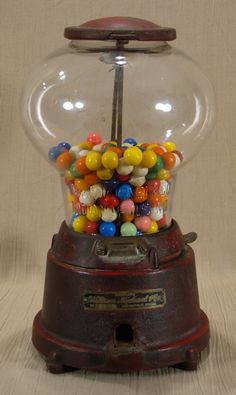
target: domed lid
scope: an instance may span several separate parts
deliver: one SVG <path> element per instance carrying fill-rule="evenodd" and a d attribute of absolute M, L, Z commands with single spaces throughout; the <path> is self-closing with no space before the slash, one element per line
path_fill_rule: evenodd
<path fill-rule="evenodd" d="M 85 23 L 79 26 L 74 26 L 66 27 L 64 31 L 64 37 L 73 40 L 124 40 L 153 41 L 171 41 L 176 39 L 176 31 L 174 28 L 166 27 L 162 27 L 152 22 L 142 19 L 130 17 L 121 17 L 118 16 L 114 17 L 109 17 L 92 20 Z"/>

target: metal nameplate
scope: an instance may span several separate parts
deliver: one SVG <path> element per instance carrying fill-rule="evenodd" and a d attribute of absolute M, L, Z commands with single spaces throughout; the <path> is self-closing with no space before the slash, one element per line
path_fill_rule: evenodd
<path fill-rule="evenodd" d="M 121 310 L 131 310 L 150 309 L 161 308 L 165 306 L 166 302 L 166 291 L 162 287 L 157 289 L 149 289 L 141 291 L 138 290 L 113 292 L 95 293 L 88 293 L 84 295 L 83 300 L 85 310 L 102 310 L 106 311 Z"/>

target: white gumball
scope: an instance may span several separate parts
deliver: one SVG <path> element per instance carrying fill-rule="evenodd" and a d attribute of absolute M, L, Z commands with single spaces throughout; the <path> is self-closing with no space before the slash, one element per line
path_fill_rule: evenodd
<path fill-rule="evenodd" d="M 168 182 L 165 180 L 161 180 L 160 183 L 159 193 L 162 195 L 168 195 L 170 187 Z"/>
<path fill-rule="evenodd" d="M 79 158 L 79 154 L 81 150 L 81 148 L 77 145 L 73 146 L 72 146 L 69 151 L 69 153 L 70 153 L 77 159 Z"/>
<path fill-rule="evenodd" d="M 134 168 L 135 167 L 131 165 L 127 165 L 122 157 L 121 159 L 120 157 L 119 161 L 119 165 L 116 170 L 116 172 L 120 175 L 127 175 L 131 174 Z"/>
<path fill-rule="evenodd" d="M 175 157 L 175 163 L 174 168 L 178 167 L 181 162 L 181 160 L 178 154 L 174 153 L 173 153 Z"/>
<path fill-rule="evenodd" d="M 85 156 L 91 151 L 83 149 L 78 153 L 78 157 L 80 158 Z"/>
<path fill-rule="evenodd" d="M 92 197 L 96 200 L 100 198 L 105 195 L 106 191 L 105 188 L 103 188 L 101 184 L 97 183 L 99 184 L 95 184 L 90 187 L 90 193 Z"/>
<path fill-rule="evenodd" d="M 151 209 L 150 216 L 152 220 L 157 221 L 161 220 L 163 218 L 164 212 L 162 207 L 157 206 L 152 208 Z"/>
<path fill-rule="evenodd" d="M 127 142 L 122 144 L 122 148 L 128 148 L 133 146 L 134 145 Z"/>
<path fill-rule="evenodd" d="M 102 214 L 101 217 L 103 221 L 108 222 L 112 222 L 116 220 L 117 218 L 117 213 L 115 209 L 105 208 L 102 210 Z"/>
<path fill-rule="evenodd" d="M 82 191 L 79 198 L 80 203 L 86 205 L 86 206 L 90 206 L 94 204 L 95 200 L 92 196 L 90 192 L 91 191 Z"/>
<path fill-rule="evenodd" d="M 144 185 L 145 181 L 146 183 L 146 178 L 144 177 L 137 177 L 133 176 L 129 179 L 129 183 L 134 186 L 140 186 Z"/>
<path fill-rule="evenodd" d="M 148 168 L 143 167 L 139 166 L 134 166 L 133 173 L 134 176 L 139 177 L 146 176 L 148 173 Z"/>
<path fill-rule="evenodd" d="M 96 144 L 98 145 L 94 145 L 92 149 L 94 151 L 100 152 L 102 147 L 102 144 Z"/>

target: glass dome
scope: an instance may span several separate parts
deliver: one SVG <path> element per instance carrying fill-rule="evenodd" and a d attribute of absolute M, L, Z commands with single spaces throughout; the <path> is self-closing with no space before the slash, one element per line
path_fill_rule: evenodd
<path fill-rule="evenodd" d="M 67 222 L 74 230 L 113 236 L 114 234 L 131 235 L 155 232 L 171 223 L 171 200 L 177 171 L 198 152 L 213 124 L 215 109 L 213 90 L 208 80 L 194 62 L 182 52 L 170 46 L 168 42 L 155 36 L 155 40 L 137 41 L 133 39 L 90 40 L 86 39 L 72 39 L 68 45 L 53 53 L 32 73 L 27 82 L 23 96 L 23 118 L 26 131 L 31 140 L 46 158 L 60 170 L 67 210 Z M 106 202 L 107 196 L 116 198 L 113 203 Z M 144 194 L 146 198 L 137 198 L 138 193 Z M 97 24 L 91 30 L 99 32 Z M 102 231 L 102 224 L 108 231 Z"/>

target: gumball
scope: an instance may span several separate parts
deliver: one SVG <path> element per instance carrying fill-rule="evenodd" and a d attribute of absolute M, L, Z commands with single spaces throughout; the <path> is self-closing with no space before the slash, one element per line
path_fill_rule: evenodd
<path fill-rule="evenodd" d="M 136 236 L 137 230 L 136 226 L 133 223 L 129 222 L 125 222 L 121 225 L 120 232 L 122 236 Z"/>
<path fill-rule="evenodd" d="M 141 203 L 145 201 L 146 199 L 147 201 L 147 196 L 148 196 L 147 192 L 147 188 L 143 186 L 139 186 L 141 187 L 136 187 L 134 190 L 133 201 L 136 203 Z"/>
<path fill-rule="evenodd" d="M 157 155 L 151 150 L 145 150 L 147 151 L 143 152 L 143 158 L 141 164 L 141 166 L 148 168 L 151 168 L 156 164 L 157 160 Z"/>
<path fill-rule="evenodd" d="M 132 175 L 137 177 L 141 177 L 146 176 L 148 172 L 148 168 L 143 167 L 139 166 L 135 166 L 133 170 L 133 171 Z"/>
<path fill-rule="evenodd" d="M 158 225 L 156 221 L 152 220 L 151 223 L 150 227 L 148 228 L 147 233 L 150 234 L 158 232 Z"/>
<path fill-rule="evenodd" d="M 133 146 L 136 145 L 137 145 L 137 141 L 133 138 L 126 138 L 123 142 L 123 143 L 127 143 Z"/>
<path fill-rule="evenodd" d="M 87 222 L 87 218 L 84 216 L 77 216 L 79 217 L 75 218 L 72 224 L 73 229 L 74 231 L 82 233 L 84 230 L 85 226 Z"/>
<path fill-rule="evenodd" d="M 156 173 L 161 170 L 164 166 L 164 163 L 162 157 L 159 155 L 157 155 L 157 159 L 156 163 L 153 167 L 149 169 L 149 173 Z"/>
<path fill-rule="evenodd" d="M 90 169 L 87 168 L 86 163 L 86 157 L 81 157 L 83 158 L 78 159 L 75 164 L 75 169 L 79 174 L 84 175 L 88 174 L 90 173 Z"/>
<path fill-rule="evenodd" d="M 149 216 L 142 216 L 140 217 L 136 217 L 134 222 L 137 228 L 142 231 L 145 232 L 150 228 L 151 224 L 151 220 Z"/>
<path fill-rule="evenodd" d="M 163 168 L 163 169 L 160 170 L 157 174 L 157 178 L 160 180 L 166 180 L 170 179 L 171 175 L 169 171 L 170 170 L 167 170 Z"/>
<path fill-rule="evenodd" d="M 182 153 L 180 151 L 176 150 L 175 150 L 173 151 L 171 152 L 175 154 L 179 157 L 179 158 L 181 162 L 182 162 L 184 158 Z"/>
<path fill-rule="evenodd" d="M 101 152 L 102 146 L 102 144 L 96 144 L 98 145 L 94 145 L 92 149 L 94 151 Z"/>
<path fill-rule="evenodd" d="M 109 169 L 116 169 L 118 167 L 119 163 L 119 159 L 118 154 L 112 151 L 109 150 L 103 154 L 102 157 L 102 164 L 104 168 Z"/>
<path fill-rule="evenodd" d="M 77 197 L 78 198 L 79 198 L 81 191 L 82 190 L 78 190 L 75 186 L 74 184 L 71 184 L 69 187 L 71 193 Z"/>
<path fill-rule="evenodd" d="M 166 227 L 166 216 L 165 213 L 161 219 L 157 221 L 158 227 L 159 229 L 164 227 L 165 225 Z"/>
<path fill-rule="evenodd" d="M 110 191 L 116 190 L 115 189 L 118 185 L 119 184 L 118 180 L 114 177 L 113 176 L 110 180 L 106 180 L 102 182 L 103 187 L 107 190 Z"/>
<path fill-rule="evenodd" d="M 59 146 L 55 146 L 51 148 L 50 149 L 48 152 L 48 157 L 51 161 L 55 162 L 57 158 L 61 153 L 65 151 L 65 149 L 63 148 L 57 147 Z"/>
<path fill-rule="evenodd" d="M 176 160 L 175 155 L 171 152 L 166 152 L 165 154 L 164 152 L 162 159 L 163 157 L 164 166 L 166 170 L 170 170 L 175 167 Z"/>
<path fill-rule="evenodd" d="M 87 234 L 96 234 L 98 231 L 98 226 L 99 226 L 98 222 L 88 221 L 87 222 L 85 226 L 84 231 Z"/>
<path fill-rule="evenodd" d="M 96 145 L 100 144 L 102 140 L 100 135 L 94 132 L 90 132 L 87 137 L 87 142 L 91 143 L 92 145 Z"/>
<path fill-rule="evenodd" d="M 78 154 L 78 159 L 82 157 L 86 157 L 90 151 L 88 150 L 82 149 Z"/>
<path fill-rule="evenodd" d="M 146 175 L 146 180 L 155 180 L 157 177 L 157 173 L 155 172 L 151 172 Z"/>
<path fill-rule="evenodd" d="M 104 195 L 105 195 L 106 191 L 105 190 L 102 186 L 102 185 L 98 183 L 99 184 L 97 184 L 90 186 L 90 193 L 94 200 L 96 200 L 100 198 Z"/>
<path fill-rule="evenodd" d="M 77 190 L 81 191 L 86 190 L 90 189 L 89 188 L 89 186 L 87 182 L 83 179 L 78 179 L 76 180 L 75 180 L 74 184 Z"/>
<path fill-rule="evenodd" d="M 135 205 L 133 201 L 134 200 L 128 199 L 124 200 L 120 203 L 120 211 L 121 213 L 130 214 L 134 212 L 135 210 Z"/>
<path fill-rule="evenodd" d="M 76 162 L 73 162 L 70 167 L 70 171 L 72 175 L 76 178 L 82 177 L 81 176 L 76 170 L 76 166 L 75 168 Z"/>
<path fill-rule="evenodd" d="M 132 147 L 133 145 L 129 143 L 122 143 L 122 148 L 126 149 Z"/>
<path fill-rule="evenodd" d="M 87 207 L 83 204 L 79 202 L 81 201 L 77 201 L 72 204 L 73 211 L 74 211 L 79 214 L 82 215 L 86 215 L 87 209 Z"/>
<path fill-rule="evenodd" d="M 75 219 L 76 218 L 77 218 L 79 214 L 77 213 L 73 213 L 70 220 L 70 226 L 72 226 L 72 224 Z"/>
<path fill-rule="evenodd" d="M 95 200 L 92 196 L 90 192 L 91 191 L 82 191 L 79 198 L 80 203 L 81 203 L 87 206 L 90 206 L 94 204 Z"/>
<path fill-rule="evenodd" d="M 82 141 L 84 142 L 79 143 L 80 148 L 83 150 L 91 150 L 93 146 L 93 144 L 87 141 Z"/>
<path fill-rule="evenodd" d="M 71 145 L 69 143 L 65 142 L 60 142 L 58 145 L 59 148 L 65 149 L 69 151 L 71 147 Z"/>
<path fill-rule="evenodd" d="M 93 172 L 84 176 L 84 179 L 89 186 L 96 184 L 100 181 L 100 180 L 97 175 L 96 172 Z"/>
<path fill-rule="evenodd" d="M 60 170 L 67 170 L 71 167 L 70 166 L 74 160 L 73 154 L 72 156 L 68 151 L 65 151 L 59 155 L 56 159 L 56 167 Z"/>
<path fill-rule="evenodd" d="M 113 146 L 116 147 L 117 147 L 118 143 L 116 141 L 112 140 L 113 141 L 109 141 L 108 143 Z"/>
<path fill-rule="evenodd" d="M 165 194 L 167 195 L 169 193 L 170 187 L 169 183 L 165 180 L 161 180 L 160 183 L 159 193 L 162 195 Z"/>
<path fill-rule="evenodd" d="M 78 159 L 79 157 L 79 153 L 81 150 L 81 148 L 77 145 L 75 145 L 71 147 L 69 151 L 69 153 L 73 155 L 75 159 Z"/>
<path fill-rule="evenodd" d="M 129 165 L 128 166 L 124 160 L 124 158 L 120 158 L 119 160 L 119 164 L 117 168 L 116 167 L 116 172 L 120 175 L 126 175 L 131 174 L 134 168 L 133 166 Z"/>
<path fill-rule="evenodd" d="M 136 204 L 135 207 L 135 211 L 136 215 L 140 216 L 149 215 L 151 210 L 151 208 L 149 202 L 145 201 L 146 202 Z"/>
<path fill-rule="evenodd" d="M 132 222 L 134 219 L 134 213 L 130 214 L 125 213 L 121 213 L 121 218 L 123 222 Z"/>
<path fill-rule="evenodd" d="M 85 163 L 88 169 L 93 171 L 97 170 L 101 167 L 102 157 L 100 153 L 93 151 L 91 151 L 87 154 Z"/>
<path fill-rule="evenodd" d="M 159 206 L 156 206 L 151 208 L 150 218 L 155 221 L 157 221 L 161 220 L 164 214 L 163 209 L 163 208 Z"/>
<path fill-rule="evenodd" d="M 117 173 L 116 172 L 116 177 L 117 181 L 124 182 L 128 182 L 131 176 L 131 174 L 125 175 L 121 175 Z"/>
<path fill-rule="evenodd" d="M 64 181 L 66 185 L 69 185 L 74 182 L 74 177 L 71 173 L 70 170 L 66 170 L 64 176 Z"/>
<path fill-rule="evenodd" d="M 175 143 L 170 141 L 167 141 L 161 144 L 163 145 L 161 146 L 165 147 L 168 152 L 172 152 L 172 151 L 176 150 L 176 145 Z"/>
<path fill-rule="evenodd" d="M 111 179 L 114 173 L 114 170 L 108 169 L 102 167 L 98 170 L 97 171 L 97 175 L 99 178 L 99 179 L 103 180 L 107 180 Z"/>
<path fill-rule="evenodd" d="M 124 200 L 128 199 L 133 195 L 133 191 L 131 185 L 127 183 L 125 183 L 120 185 L 116 188 L 115 193 L 116 195 L 119 199 Z"/>
<path fill-rule="evenodd" d="M 119 158 L 122 157 L 123 153 L 122 149 L 118 147 L 109 147 L 108 150 L 108 152 L 113 152 L 117 154 Z"/>
<path fill-rule="evenodd" d="M 149 194 L 148 197 L 148 201 L 151 207 L 153 207 L 157 206 L 160 202 L 160 195 L 157 193 L 152 193 L 154 194 Z"/>
<path fill-rule="evenodd" d="M 134 146 L 127 148 L 124 153 L 124 157 L 123 155 L 124 160 L 127 165 L 137 166 L 138 165 L 142 162 L 143 156 L 143 154 L 138 147 L 132 147 Z"/>
<path fill-rule="evenodd" d="M 142 177 L 137 177 L 133 176 L 129 179 L 129 183 L 134 186 L 141 186 L 146 182 L 146 178 L 144 176 Z"/>
<path fill-rule="evenodd" d="M 156 153 L 158 155 L 162 157 L 163 154 L 167 151 L 165 147 L 161 146 L 157 146 L 153 148 L 152 147 L 152 151 Z"/>
<path fill-rule="evenodd" d="M 99 199 L 99 203 L 102 207 L 109 208 L 114 208 L 118 206 L 119 204 L 119 199 L 113 194 L 108 194 L 104 196 L 103 196 Z"/>
<path fill-rule="evenodd" d="M 137 236 L 142 236 L 143 234 L 144 233 L 139 230 L 137 230 L 136 235 Z"/>
<path fill-rule="evenodd" d="M 91 206 L 87 208 L 87 212 L 86 215 L 88 220 L 91 221 L 97 222 L 98 221 L 101 219 L 101 209 L 96 205 L 95 204 L 91 205 Z"/>
<path fill-rule="evenodd" d="M 175 163 L 174 168 L 178 167 L 180 165 L 181 161 L 179 156 L 177 156 L 179 155 L 174 152 L 171 153 L 175 156 Z"/>
<path fill-rule="evenodd" d="M 104 208 L 103 210 L 102 208 L 102 212 L 101 217 L 104 222 L 112 222 L 116 220 L 117 218 L 117 213 L 115 209 L 108 208 Z"/>
<path fill-rule="evenodd" d="M 114 223 L 112 222 L 102 222 L 99 227 L 99 233 L 103 236 L 111 237 L 115 235 L 116 231 L 116 227 Z"/>
<path fill-rule="evenodd" d="M 68 192 L 67 197 L 68 202 L 72 203 L 76 201 L 76 196 Z"/>
<path fill-rule="evenodd" d="M 108 151 L 109 148 L 114 147 L 114 145 L 108 142 L 108 143 L 103 144 L 101 148 L 101 153 L 103 154 Z"/>
<path fill-rule="evenodd" d="M 148 194 L 152 194 L 153 193 L 158 192 L 161 183 L 160 180 L 154 179 L 155 180 L 150 180 L 146 182 L 145 186 L 147 187 L 148 193 Z"/>

